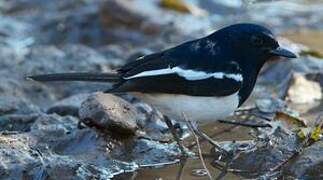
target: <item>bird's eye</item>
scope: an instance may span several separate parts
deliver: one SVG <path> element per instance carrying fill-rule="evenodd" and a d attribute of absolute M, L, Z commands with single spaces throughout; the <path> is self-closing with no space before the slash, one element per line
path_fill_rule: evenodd
<path fill-rule="evenodd" d="M 253 36 L 252 39 L 251 38 L 253 44 L 259 46 L 259 45 L 263 45 L 264 42 L 263 39 L 257 36 Z"/>

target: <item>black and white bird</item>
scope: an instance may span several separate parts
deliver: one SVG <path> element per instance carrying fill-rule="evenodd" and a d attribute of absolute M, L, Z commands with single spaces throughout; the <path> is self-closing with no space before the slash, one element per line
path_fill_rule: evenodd
<path fill-rule="evenodd" d="M 287 50 L 280 47 L 271 31 L 262 26 L 253 24 L 235 24 L 219 30 L 205 37 L 184 43 L 172 48 L 159 52 L 141 57 L 123 66 L 114 72 L 108 73 L 66 73 L 29 76 L 29 78 L 38 81 L 100 81 L 113 83 L 113 88 L 108 90 L 109 93 L 122 92 L 128 92 L 150 104 L 167 116 L 179 120 L 183 119 L 183 113 L 193 121 L 198 122 L 206 122 L 213 121 L 224 118 L 230 115 L 240 106 L 244 103 L 251 93 L 255 85 L 258 74 L 264 63 L 273 57 L 278 56 L 290 58 L 296 58 L 295 54 Z"/>

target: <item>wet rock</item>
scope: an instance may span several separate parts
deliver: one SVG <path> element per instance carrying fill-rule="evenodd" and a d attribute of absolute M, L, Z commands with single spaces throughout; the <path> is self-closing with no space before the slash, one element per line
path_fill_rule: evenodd
<path fill-rule="evenodd" d="M 256 106 L 259 110 L 260 111 L 264 113 L 274 113 L 278 111 L 284 111 L 287 107 L 287 103 L 282 100 L 274 98 L 270 98 L 266 99 L 262 99 L 256 100 Z"/>
<path fill-rule="evenodd" d="M 112 0 L 106 2 L 102 7 L 102 17 L 103 21 L 110 29 L 110 31 L 115 32 L 114 35 L 118 34 L 131 33 L 132 35 L 126 38 L 130 38 L 137 37 L 136 41 L 141 44 L 143 39 L 148 40 L 151 38 L 155 40 L 161 35 L 165 34 L 183 37 L 183 35 L 195 35 L 201 34 L 200 31 L 206 32 L 206 30 L 209 30 L 211 26 L 211 22 L 207 19 L 191 15 L 184 15 L 181 13 L 165 9 L 160 7 L 159 1 L 151 1 L 143 3 L 139 0 L 129 1 L 120 1 Z M 126 28 L 131 30 L 121 33 Z M 186 24 L 194 24 L 194 26 L 189 26 Z M 120 35 L 119 41 L 123 40 Z M 118 14 L 114 13 L 116 11 L 120 12 Z M 135 39 L 129 39 L 129 41 L 133 41 Z M 112 31 L 110 27 L 116 27 L 112 29 Z M 152 38 L 151 35 L 155 35 Z M 159 17 L 163 17 L 162 19 Z"/>
<path fill-rule="evenodd" d="M 48 1 L 27 1 L 15 0 L 4 4 L 1 8 L 3 13 L 17 18 L 18 19 L 22 19 L 26 22 L 32 22 L 33 25 L 32 30 L 35 37 L 35 42 L 43 44 L 55 44 L 76 43 L 80 43 L 95 46 L 106 44 L 107 39 L 101 37 L 107 37 L 101 24 L 98 12 L 100 1 L 93 1 L 89 2 L 85 1 L 69 0 L 60 0 L 55 3 Z"/>
<path fill-rule="evenodd" d="M 81 106 L 82 102 L 86 100 L 90 94 L 76 94 L 57 102 L 50 107 L 48 108 L 47 113 L 55 113 L 60 115 L 63 116 L 67 115 L 78 116 L 78 113 Z"/>
<path fill-rule="evenodd" d="M 272 129 L 262 129 L 259 134 L 258 139 L 252 141 L 232 142 L 225 142 L 221 143 L 221 146 L 228 151 L 234 154 L 242 153 L 231 163 L 230 168 L 239 170 L 237 174 L 245 178 L 267 177 L 272 175 L 273 172 L 269 171 L 279 164 L 283 162 L 296 152 L 300 142 L 299 142 L 296 134 L 285 128 L 281 126 L 279 122 L 271 123 L 273 127 Z M 219 157 L 217 154 L 216 159 Z"/>
<path fill-rule="evenodd" d="M 304 76 L 306 76 L 306 79 L 312 80 L 318 82 L 322 88 L 323 86 L 323 73 L 308 73 Z"/>
<path fill-rule="evenodd" d="M 320 141 L 307 148 L 295 159 L 287 166 L 284 169 L 284 174 L 285 174 L 297 179 L 321 179 L 323 176 L 322 174 L 323 170 L 323 150 L 322 152 L 323 146 L 323 141 Z"/>
<path fill-rule="evenodd" d="M 79 111 L 80 119 L 86 123 L 87 122 L 93 123 L 98 128 L 107 130 L 111 131 L 111 134 L 135 134 L 136 130 L 138 127 L 136 121 L 136 111 L 133 106 L 124 100 L 116 96 L 109 94 L 97 93 L 88 97 L 88 99 L 83 102 Z"/>
<path fill-rule="evenodd" d="M 148 167 L 161 166 L 178 162 L 178 156 L 180 153 L 180 151 L 177 146 L 176 143 L 169 144 L 161 143 L 151 140 L 141 139 L 135 141 L 133 148 L 130 153 L 134 157 L 136 158 L 134 160 L 139 166 L 144 167 Z"/>
<path fill-rule="evenodd" d="M 268 68 L 264 67 L 268 70 L 262 72 L 260 79 L 259 77 L 259 80 L 261 83 L 272 84 L 288 83 L 289 79 L 293 73 L 297 72 L 298 73 L 318 73 L 323 71 L 323 61 L 320 59 L 315 58 L 310 56 L 306 57 L 300 57 L 296 59 L 290 60 L 290 59 L 278 61 L 273 63 L 267 64 Z"/>
<path fill-rule="evenodd" d="M 107 144 L 104 138 L 98 137 L 96 133 L 88 129 L 81 130 L 77 129 L 77 119 L 72 117 L 61 117 L 57 115 L 40 115 L 33 124 L 28 132 L 11 135 L 0 135 L 0 148 L 1 146 L 0 156 L 2 160 L 0 163 L 0 179 L 48 179 L 60 179 L 63 172 L 65 179 L 83 179 L 95 177 L 102 179 L 109 179 L 116 175 L 127 171 L 131 172 L 138 168 L 137 164 L 123 162 L 111 159 L 107 157 L 105 148 Z"/>
<path fill-rule="evenodd" d="M 40 108 L 34 104 L 27 102 L 29 101 L 23 98 L 24 97 L 19 98 L 19 99 L 12 96 L 5 96 L 1 94 L 0 97 L 1 101 L 0 102 L 0 116 L 10 114 L 29 114 L 37 112 L 41 111 L 40 110 Z"/>
<path fill-rule="evenodd" d="M 97 72 L 108 71 L 110 68 L 109 60 L 99 53 L 92 49 L 81 45 L 69 45 L 59 48 L 52 46 L 38 46 L 28 47 L 28 53 L 23 57 L 19 57 L 17 52 L 10 48 L 0 45 L 0 58 L 4 60 L 0 62 L 0 66 L 5 68 L 0 69 L 0 92 L 1 92 L 0 96 L 11 101 L 24 101 L 28 102 L 25 107 L 19 105 L 22 109 L 16 108 L 20 110 L 25 109 L 30 105 L 29 101 L 39 105 L 45 110 L 56 100 L 77 93 L 85 93 L 96 90 L 104 90 L 109 88 L 109 84 L 97 83 L 67 83 L 39 83 L 25 80 L 26 75 L 60 72 L 83 71 L 88 71 Z"/>
<path fill-rule="evenodd" d="M 103 23 L 108 27 L 124 27 L 130 29 L 138 29 L 148 34 L 154 34 L 159 32 L 160 30 L 160 25 L 155 22 L 152 22 L 149 17 L 150 16 L 146 16 L 138 9 L 136 9 L 135 3 L 131 1 L 119 1 L 112 0 L 105 2 L 105 3 L 102 7 L 101 11 Z M 114 13 L 117 11 L 119 13 Z"/>
<path fill-rule="evenodd" d="M 60 179 L 63 172 L 64 174 L 64 179 L 90 179 L 94 177 L 101 179 L 109 179 L 119 174 L 126 172 L 132 172 L 136 170 L 140 167 L 150 167 L 161 166 L 177 162 L 177 156 L 180 151 L 175 144 L 160 143 L 157 141 L 142 139 L 138 139 L 126 144 L 101 136 L 91 129 L 87 128 L 83 129 L 77 129 L 78 119 L 71 116 L 60 116 L 56 114 L 49 115 L 45 114 L 37 114 L 32 118 L 20 117 L 16 117 L 20 127 L 26 126 L 26 129 L 16 127 L 16 133 L 4 133 L 4 130 L 0 135 L 0 156 L 2 160 L 0 163 L 0 179 Z M 130 145 L 129 151 L 123 151 L 125 145 Z M 119 159 L 125 159 L 125 157 L 129 157 L 126 162 Z"/>
<path fill-rule="evenodd" d="M 287 93 L 287 99 L 294 103 L 312 103 L 314 102 L 322 99 L 322 90 L 320 85 L 318 82 L 307 80 L 305 76 L 301 74 L 294 74 L 291 81 L 291 85 L 288 90 Z"/>
<path fill-rule="evenodd" d="M 36 120 L 38 118 L 39 114 L 29 114 L 25 115 L 12 114 L 8 115 L 0 116 L 0 132 L 10 133 L 10 132 L 14 133 L 23 132 L 29 132 L 32 125 Z"/>

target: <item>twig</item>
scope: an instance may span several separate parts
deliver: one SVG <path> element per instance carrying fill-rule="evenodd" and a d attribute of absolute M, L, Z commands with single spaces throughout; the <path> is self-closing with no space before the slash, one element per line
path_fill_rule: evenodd
<path fill-rule="evenodd" d="M 216 132 L 213 134 L 209 136 L 212 138 L 222 134 L 226 132 L 229 132 L 234 129 L 240 126 L 235 122 L 233 123 L 228 123 L 226 124 L 231 124 L 234 126 L 231 126 L 222 130 L 218 132 Z M 194 148 L 192 147 L 196 146 L 196 142 L 194 142 L 189 146 L 188 147 L 189 149 Z M 230 122 L 230 121 L 219 120 L 220 123 L 223 123 Z M 269 125 L 261 125 L 259 126 L 268 127 L 272 127 Z M 206 139 L 201 139 L 200 142 L 201 143 L 206 141 Z M 250 124 L 248 123 L 239 123 L 242 124 Z M 248 120 L 243 120 L 246 121 Z"/>
<path fill-rule="evenodd" d="M 182 179 L 182 175 L 184 171 L 185 165 L 187 161 L 187 158 L 184 157 L 184 158 L 180 160 L 180 167 L 177 175 L 176 180 L 181 180 Z"/>
<path fill-rule="evenodd" d="M 239 157 L 242 152 L 238 152 L 240 153 L 236 153 L 233 158 L 229 161 L 227 161 L 225 166 L 222 168 L 222 172 L 220 173 L 216 179 L 217 180 L 219 180 L 225 177 L 225 175 L 230 171 L 228 171 L 230 166 L 233 162 L 235 160 Z"/>
<path fill-rule="evenodd" d="M 235 125 L 239 126 L 243 126 L 253 128 L 258 128 L 273 127 L 269 124 L 258 124 L 246 123 L 231 121 L 222 120 L 218 120 L 218 122 L 223 123 Z"/>
<path fill-rule="evenodd" d="M 189 120 L 192 129 L 196 135 L 203 139 L 207 141 L 215 148 L 222 153 L 226 155 L 228 155 L 228 152 L 224 149 L 215 141 L 206 134 L 200 130 L 199 129 L 196 124 L 192 125 L 194 124 L 190 121 Z"/>
<path fill-rule="evenodd" d="M 239 113 L 243 114 L 248 113 L 252 111 L 257 109 L 257 107 L 253 106 L 246 106 L 248 107 L 240 108 L 239 109 L 235 111 L 235 113 Z"/>
<path fill-rule="evenodd" d="M 161 140 L 157 139 L 144 135 L 138 135 L 137 137 L 138 139 L 142 139 L 146 140 L 160 142 L 158 143 L 165 144 L 170 143 L 170 141 L 168 140 Z"/>
<path fill-rule="evenodd" d="M 212 138 L 222 134 L 226 132 L 228 132 L 238 127 L 239 126 L 231 126 L 231 127 L 223 129 L 221 131 L 213 133 L 210 137 Z M 193 143 L 189 146 L 187 147 L 190 149 L 194 147 L 195 145 L 196 147 L 196 142 Z M 206 141 L 205 139 L 201 139 L 200 142 L 201 143 Z"/>
<path fill-rule="evenodd" d="M 185 115 L 186 114 L 183 114 L 184 118 L 187 123 L 187 124 L 193 135 L 195 139 L 197 146 L 199 157 L 199 158 L 204 169 L 205 169 L 210 180 L 213 180 L 213 178 L 210 173 L 207 167 L 203 157 L 202 154 L 202 152 L 201 147 L 199 142 L 199 138 L 196 134 L 193 128 L 193 126 L 191 122 L 192 121 L 189 121 Z"/>

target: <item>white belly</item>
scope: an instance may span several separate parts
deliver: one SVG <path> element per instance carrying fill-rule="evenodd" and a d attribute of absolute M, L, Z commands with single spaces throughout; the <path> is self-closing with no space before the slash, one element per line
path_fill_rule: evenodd
<path fill-rule="evenodd" d="M 150 94 L 138 93 L 133 93 L 133 95 L 141 99 L 151 105 L 165 115 L 171 118 L 175 118 L 177 120 L 183 120 L 183 112 L 190 120 L 202 123 L 205 122 L 215 121 L 226 117 L 232 114 L 236 109 L 238 107 L 239 101 L 238 93 L 233 94 L 228 96 L 218 97 L 189 96 L 187 95 L 163 94 L 158 93 Z"/>

